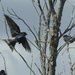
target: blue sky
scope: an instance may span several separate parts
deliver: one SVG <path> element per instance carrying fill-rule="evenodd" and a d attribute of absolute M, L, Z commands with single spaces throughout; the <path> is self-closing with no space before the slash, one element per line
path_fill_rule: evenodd
<path fill-rule="evenodd" d="M 7 12 L 7 6 L 12 13 L 11 8 L 13 8 L 13 9 L 16 13 L 17 15 L 24 19 L 29 26 L 33 29 L 33 25 L 36 29 L 38 26 L 38 17 L 34 8 L 32 4 L 31 0 L 2 0 L 2 1 L 0 4 L 0 12 L 1 10 L 0 15 L 0 21 L 1 19 L 0 23 L 0 27 L 1 25 L 0 30 L 0 38 L 7 38 L 7 36 L 5 32 L 5 24 L 1 21 L 4 21 L 3 12 L 2 13 L 1 3 L 2 3 L 3 6 L 6 14 L 10 14 Z M 30 73 L 30 71 L 19 56 L 17 54 L 15 51 L 12 53 L 8 46 L 7 45 L 7 44 L 2 41 L 0 41 L 0 50 L 3 54 L 6 60 L 7 70 L 8 74 L 11 75 L 9 74 L 14 75 L 29 75 Z M 32 59 L 31 57 L 33 54 L 33 71 L 34 69 L 36 73 L 39 74 L 38 70 L 37 69 L 34 64 L 34 62 L 38 63 L 38 66 L 40 66 L 39 51 L 30 44 L 32 49 L 32 53 L 31 54 L 25 51 L 23 47 L 22 46 L 17 44 L 16 47 L 16 48 L 23 56 L 30 66 L 30 64 Z M 62 31 L 68 26 L 67 25 L 71 17 L 71 10 L 72 8 L 69 3 L 66 3 L 66 4 L 62 18 L 62 23 L 61 21 L 62 25 L 61 27 Z M 35 40 L 33 36 L 26 26 L 19 20 L 15 20 L 16 22 L 19 26 L 21 30 L 22 31 L 23 31 L 27 32 L 28 36 L 27 34 L 27 38 L 31 40 L 33 43 L 34 41 Z M 57 65 L 58 67 L 56 68 L 61 68 L 60 67 L 61 63 L 62 65 L 61 57 L 60 59 L 61 54 L 58 56 L 57 63 L 58 61 Z M 4 68 L 2 57 L 0 56 L 1 61 L 0 62 L 0 70 Z M 74 0 L 73 0 L 69 0 L 71 4 L 73 4 L 74 6 L 75 2 Z M 61 45 L 63 44 L 61 43 L 64 43 L 63 39 L 61 38 L 60 46 Z M 74 54 L 71 56 L 75 57 Z M 68 57 L 66 55 L 65 53 L 65 57 Z M 63 68 L 59 71 L 61 72 Z M 73 46 L 74 46 L 74 44 L 70 45 Z M 63 60 L 68 59 L 66 58 Z M 57 71 L 58 73 L 59 69 Z M 9 32 L 9 27 L 8 30 Z M 73 36 L 73 33 L 72 34 Z"/>

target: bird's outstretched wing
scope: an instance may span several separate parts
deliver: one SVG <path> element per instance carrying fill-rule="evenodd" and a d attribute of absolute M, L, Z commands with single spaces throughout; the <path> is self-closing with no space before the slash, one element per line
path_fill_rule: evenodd
<path fill-rule="evenodd" d="M 11 35 L 13 38 L 16 34 L 20 33 L 20 29 L 18 25 L 7 15 L 5 13 L 4 17 L 5 16 L 7 23 L 10 29 Z"/>
<path fill-rule="evenodd" d="M 31 49 L 29 44 L 26 38 L 22 38 L 22 42 L 21 40 L 22 45 L 25 49 L 26 50 L 29 52 L 31 52 Z"/>

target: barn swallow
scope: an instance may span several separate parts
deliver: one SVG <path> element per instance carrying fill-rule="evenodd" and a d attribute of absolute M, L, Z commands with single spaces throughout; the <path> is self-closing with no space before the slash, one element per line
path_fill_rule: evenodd
<path fill-rule="evenodd" d="M 19 26 L 15 23 L 13 19 L 12 19 L 7 15 L 6 14 L 4 15 L 8 25 L 9 26 L 12 38 L 13 39 L 8 39 L 4 41 L 9 45 L 12 50 L 13 50 L 13 49 L 18 41 L 19 45 L 20 44 L 20 42 L 25 49 L 26 50 L 29 52 L 31 52 L 31 49 L 26 37 L 27 33 L 25 32 L 21 32 Z"/>
<path fill-rule="evenodd" d="M 63 37 L 64 41 L 68 43 L 69 44 L 74 42 L 75 41 L 75 37 L 73 35 L 73 37 L 69 35 L 63 35 Z"/>

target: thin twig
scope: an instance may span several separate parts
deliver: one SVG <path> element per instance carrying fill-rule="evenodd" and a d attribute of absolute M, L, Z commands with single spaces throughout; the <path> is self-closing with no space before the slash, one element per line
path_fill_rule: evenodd
<path fill-rule="evenodd" d="M 37 36 L 38 34 L 38 33 L 35 27 L 33 25 L 34 30 L 36 34 Z"/>
<path fill-rule="evenodd" d="M 71 58 L 69 50 L 69 45 L 67 45 L 67 51 L 69 62 L 70 70 L 70 74 L 73 75 L 73 70 L 72 65 Z"/>
<path fill-rule="evenodd" d="M 36 4 L 34 0 L 32 0 L 32 3 L 36 11 L 36 12 L 38 15 L 39 17 L 39 13 L 35 5 Z"/>
<path fill-rule="evenodd" d="M 64 43 L 58 50 L 58 55 L 66 45 L 68 43 Z"/>
<path fill-rule="evenodd" d="M 72 28 L 74 28 L 75 26 L 73 15 L 75 8 L 75 7 L 73 7 L 71 20 L 70 20 L 69 24 L 65 30 L 59 37 L 60 38 L 66 33 L 69 31 L 71 32 Z"/>
<path fill-rule="evenodd" d="M 34 44 L 27 38 L 28 41 L 36 48 L 40 51 L 40 49 Z"/>
<path fill-rule="evenodd" d="M 66 75 L 65 64 L 64 64 L 63 53 L 61 57 L 63 63 L 63 67 L 64 73 Z"/>
<path fill-rule="evenodd" d="M 4 19 L 5 21 L 5 28 L 8 39 L 9 39 L 9 36 L 7 28 L 6 19 Z"/>
<path fill-rule="evenodd" d="M 38 67 L 36 63 L 34 63 L 37 68 L 39 71 L 41 75 L 43 75 L 39 67 Z"/>
<path fill-rule="evenodd" d="M 46 6 L 47 12 L 48 10 L 48 5 L 46 1 L 47 0 L 44 0 Z"/>
<path fill-rule="evenodd" d="M 73 5 L 68 1 L 70 0 L 65 0 L 73 7 L 75 6 Z"/>
<path fill-rule="evenodd" d="M 66 33 L 71 30 L 75 27 L 75 26 L 74 22 L 71 27 L 67 29 L 66 27 L 65 31 L 58 37 L 60 38 Z"/>
<path fill-rule="evenodd" d="M 32 69 L 28 64 L 22 55 L 14 48 L 14 49 L 16 52 L 21 58 L 27 66 L 32 72 L 34 75 L 36 75 L 34 71 Z"/>
<path fill-rule="evenodd" d="M 1 1 L 0 1 L 3 13 L 4 14 L 5 13 L 3 5 L 2 5 Z"/>
<path fill-rule="evenodd" d="M 0 53 L 3 59 L 4 63 L 4 64 L 6 75 L 8 75 L 7 70 L 5 58 L 1 52 Z"/>
<path fill-rule="evenodd" d="M 40 3 L 40 0 L 38 0 L 38 6 L 41 12 L 41 13 L 43 16 L 44 21 L 46 21 L 46 19 L 44 13 L 44 12 Z"/>
<path fill-rule="evenodd" d="M 8 39 L 9 37 L 7 29 L 7 26 L 5 18 L 4 17 L 5 28 Z M 2 12 L 3 10 L 3 16 L 5 13 L 4 8 L 1 2 Z"/>
<path fill-rule="evenodd" d="M 31 68 L 32 70 L 33 62 L 33 55 L 31 56 L 32 58 L 31 64 Z M 30 71 L 30 75 L 31 75 L 31 69 Z"/>

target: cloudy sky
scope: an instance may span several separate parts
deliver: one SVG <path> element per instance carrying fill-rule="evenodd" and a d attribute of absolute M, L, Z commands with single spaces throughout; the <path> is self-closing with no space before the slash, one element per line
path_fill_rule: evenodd
<path fill-rule="evenodd" d="M 9 0 L 5 1 L 3 0 L 1 1 L 0 6 L 0 12 L 1 10 L 0 15 L 0 27 L 1 25 L 0 30 L 0 38 L 7 38 L 6 32 L 5 31 L 5 27 L 3 13 L 1 5 L 2 2 L 3 8 L 4 6 L 5 13 L 9 15 L 9 13 L 7 11 L 7 6 L 8 8 L 11 12 L 11 8 L 13 8 L 13 9 L 17 14 L 18 15 L 25 20 L 28 25 L 29 25 L 32 29 L 34 25 L 36 28 L 36 24 L 38 24 L 38 18 L 32 4 L 31 0 L 11 0 L 11 1 Z M 13 54 L 7 44 L 2 41 L 0 41 L 0 52 L 2 52 L 6 60 L 7 71 L 9 75 L 11 74 L 12 75 L 26 75 L 24 74 L 29 75 L 30 73 L 30 71 L 19 56 L 14 50 Z M 32 49 L 32 53 L 31 54 L 25 51 L 23 47 L 22 46 L 17 44 L 16 47 L 16 48 L 23 56 L 30 66 L 31 62 L 32 59 L 31 56 L 34 54 L 33 58 L 36 58 L 32 61 L 40 62 L 40 60 L 38 59 L 39 55 L 38 57 L 39 51 L 35 49 L 37 48 L 32 48 L 32 47 L 31 43 L 30 45 Z M 25 25 L 19 20 L 20 21 L 16 20 L 17 23 L 20 27 L 21 31 L 23 31 L 27 32 L 28 35 L 27 36 L 28 39 L 33 40 L 34 40 L 34 39 L 31 33 Z M 4 69 L 4 65 L 2 57 L 0 55 L 0 70 L 3 69 Z M 33 64 L 34 68 L 32 69 L 37 69 L 36 68 Z M 9 32 L 9 27 L 8 30 Z M 10 32 L 9 35 L 10 37 Z M 38 70 L 34 70 L 36 71 Z"/>
<path fill-rule="evenodd" d="M 34 8 L 32 4 L 31 0 L 2 0 L 0 4 L 0 38 L 7 38 L 6 32 L 5 31 L 5 27 L 3 13 L 1 5 L 2 4 L 4 8 L 5 12 L 5 13 L 9 15 L 8 11 L 7 13 L 7 7 L 12 13 L 11 8 L 15 11 L 17 15 L 24 19 L 29 26 L 33 29 L 33 25 L 36 29 L 38 25 L 38 17 Z M 7 71 L 9 75 L 11 74 L 12 75 L 29 75 L 30 73 L 30 71 L 19 56 L 15 51 L 12 53 L 8 46 L 7 45 L 7 44 L 2 41 L 0 41 L 0 52 L 2 52 L 4 56 L 6 61 Z M 16 47 L 16 48 L 23 56 L 30 66 L 32 58 L 31 57 L 33 54 L 33 65 L 35 62 L 39 64 L 37 65 L 40 66 L 39 51 L 34 47 L 30 44 L 32 49 L 32 53 L 31 54 L 25 51 L 22 47 L 22 46 L 17 44 Z M 72 7 L 71 6 L 67 1 L 65 8 L 64 7 L 64 12 L 62 18 L 62 23 L 61 21 L 62 25 L 61 27 L 62 31 L 68 26 L 67 25 L 72 15 L 71 14 Z M 27 36 L 28 39 L 32 40 L 32 42 L 34 42 L 34 38 L 31 33 L 28 29 L 22 22 L 23 21 L 17 20 L 16 21 L 19 26 L 22 32 L 23 31 L 27 32 L 28 35 Z M 58 63 L 57 64 L 58 67 L 56 68 L 58 68 L 57 73 L 58 73 L 60 66 L 62 63 L 60 55 L 61 57 L 61 54 L 60 54 L 57 60 Z M 3 69 L 4 69 L 4 65 L 2 57 L 0 55 L 0 70 Z M 33 71 L 34 69 L 36 73 L 39 74 L 39 73 L 36 67 L 35 66 L 34 64 L 33 67 Z M 75 1 L 73 0 L 68 0 L 70 3 L 74 5 L 75 3 Z M 62 45 L 62 43 L 64 43 L 63 39 L 61 39 L 60 45 Z M 75 57 L 74 54 L 71 56 Z M 63 68 L 59 71 L 61 72 Z M 75 44 L 70 45 L 72 46 Z M 9 32 L 9 27 L 8 30 Z M 67 58 L 66 54 L 65 55 Z M 66 57 L 65 59 L 67 59 Z M 58 61 L 59 59 L 59 63 Z M 10 33 L 9 34 L 10 36 Z"/>

